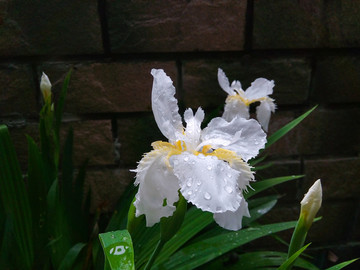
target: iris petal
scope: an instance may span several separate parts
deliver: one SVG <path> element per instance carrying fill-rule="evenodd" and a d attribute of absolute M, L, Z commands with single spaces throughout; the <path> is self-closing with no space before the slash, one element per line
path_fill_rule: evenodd
<path fill-rule="evenodd" d="M 215 213 L 213 216 L 216 223 L 220 226 L 226 229 L 235 231 L 241 229 L 242 227 L 242 219 L 245 215 L 245 217 L 250 217 L 250 215 L 247 202 L 242 198 L 240 206 L 236 211 L 228 211 L 224 213 Z"/>
<path fill-rule="evenodd" d="M 248 100 L 253 100 L 265 97 L 272 94 L 273 93 L 274 81 L 271 80 L 271 81 L 264 78 L 259 78 L 252 82 L 252 83 L 250 87 L 245 91 L 245 95 Z"/>
<path fill-rule="evenodd" d="M 172 142 L 182 138 L 183 127 L 181 118 L 178 112 L 178 108 L 177 99 L 174 97 L 175 93 L 175 88 L 171 79 L 165 73 L 162 69 L 152 69 L 151 73 L 154 77 L 152 93 L 152 108 L 155 119 L 158 126 L 163 135 L 167 138 Z"/>
<path fill-rule="evenodd" d="M 231 168 L 227 162 L 220 160 L 214 156 L 194 155 L 187 152 L 182 153 L 182 154 L 170 157 L 170 161 L 174 169 L 174 174 L 178 177 L 180 185 L 180 190 L 185 199 L 204 211 L 208 211 L 214 213 L 222 213 L 228 211 L 234 211 L 239 207 L 241 199 L 237 185 L 237 179 L 240 173 L 237 171 Z"/>
<path fill-rule="evenodd" d="M 146 225 L 151 226 L 160 221 L 161 217 L 167 217 L 172 215 L 175 209 L 174 203 L 179 199 L 178 195 L 179 185 L 178 180 L 174 175 L 171 170 L 166 164 L 166 160 L 168 152 L 161 150 L 154 150 L 143 157 L 135 171 L 137 173 L 135 185 L 139 185 L 139 189 L 134 204 L 136 208 L 136 217 L 145 214 L 146 218 Z"/>
<path fill-rule="evenodd" d="M 247 120 L 236 116 L 230 123 L 221 117 L 218 117 L 211 120 L 207 127 L 203 131 L 202 135 L 203 145 L 209 144 L 216 148 L 224 148 L 235 152 L 246 161 L 254 157 L 258 154 L 260 149 L 264 147 L 266 142 L 266 133 L 261 128 L 261 127 L 257 121 L 253 119 Z"/>

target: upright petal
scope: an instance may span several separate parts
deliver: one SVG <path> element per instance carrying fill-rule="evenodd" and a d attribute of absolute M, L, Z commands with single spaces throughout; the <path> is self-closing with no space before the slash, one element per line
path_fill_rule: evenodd
<path fill-rule="evenodd" d="M 252 100 L 262 98 L 272 94 L 273 93 L 274 81 L 271 81 L 263 78 L 259 78 L 252 82 L 252 83 L 250 87 L 245 91 L 246 97 L 247 99 Z"/>
<path fill-rule="evenodd" d="M 166 164 L 167 152 L 162 150 L 154 150 L 143 157 L 135 171 L 137 173 L 136 178 L 135 185 L 139 185 L 139 189 L 136 195 L 136 200 L 134 204 L 136 208 L 136 217 L 145 214 L 147 226 L 151 226 L 160 221 L 161 217 L 167 217 L 172 215 L 175 209 L 174 203 L 179 200 L 178 193 L 179 187 L 178 180 L 174 175 L 171 170 Z M 166 200 L 166 205 L 163 204 Z"/>
<path fill-rule="evenodd" d="M 152 69 L 151 73 L 154 77 L 152 93 L 152 108 L 155 119 L 158 126 L 163 135 L 167 138 L 172 142 L 176 141 L 181 135 L 183 131 L 183 127 L 181 118 L 178 112 L 178 107 L 176 98 L 174 97 L 175 93 L 175 88 L 171 79 L 165 73 L 162 69 Z"/>
<path fill-rule="evenodd" d="M 268 127 L 270 119 L 271 113 L 275 111 L 275 105 L 272 99 L 268 98 L 263 101 L 262 100 L 259 106 L 257 106 L 256 110 L 257 118 L 259 122 L 263 128 L 266 132 L 268 131 Z"/>
<path fill-rule="evenodd" d="M 184 115 L 184 119 L 186 123 L 185 136 L 185 141 L 187 146 L 191 147 L 191 149 L 195 149 L 195 148 L 199 143 L 199 141 L 201 133 L 201 124 L 204 118 L 204 111 L 200 108 L 199 107 L 194 117 L 194 115 L 192 109 L 191 110 L 190 108 L 185 111 Z"/>
<path fill-rule="evenodd" d="M 235 211 L 229 211 L 222 213 L 215 213 L 213 217 L 214 217 L 215 222 L 220 226 L 226 229 L 236 231 L 242 228 L 242 219 L 245 215 L 245 217 L 250 217 L 250 215 L 247 202 L 242 197 L 242 200 L 240 204 L 240 207 Z"/>
<path fill-rule="evenodd" d="M 230 95 L 235 95 L 236 93 L 230 85 L 229 81 L 227 77 L 221 68 L 218 68 L 218 75 L 217 73 L 218 79 L 219 85 L 220 85 L 222 89 Z M 240 87 L 241 89 L 241 84 Z"/>
<path fill-rule="evenodd" d="M 210 145 L 214 148 L 224 148 L 236 152 L 242 159 L 246 161 L 256 156 L 260 150 L 265 146 L 266 140 L 266 133 L 261 128 L 261 127 L 257 121 L 253 119 L 248 120 L 237 117 L 230 122 L 228 122 L 222 118 L 218 117 L 211 120 L 207 127 L 202 131 L 202 139 L 203 141 L 200 146 L 206 145 Z"/>
<path fill-rule="evenodd" d="M 169 158 L 174 169 L 174 173 L 179 179 L 182 195 L 190 202 L 204 211 L 208 211 L 214 213 L 220 213 L 228 211 L 235 211 L 239 207 L 241 199 L 237 185 L 237 179 L 239 175 L 239 172 L 231 168 L 228 163 L 213 156 L 205 156 L 201 154 L 197 156 L 187 152 Z"/>
<path fill-rule="evenodd" d="M 249 119 L 250 115 L 249 112 L 249 107 L 241 101 L 241 100 L 234 97 L 235 98 L 227 98 L 226 103 L 224 108 L 224 112 L 222 116 L 225 120 L 230 121 L 236 117 L 238 117 L 237 116 L 242 118 Z"/>

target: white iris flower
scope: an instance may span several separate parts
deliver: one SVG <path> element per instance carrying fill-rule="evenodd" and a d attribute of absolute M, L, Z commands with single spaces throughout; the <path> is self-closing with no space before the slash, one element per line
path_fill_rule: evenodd
<path fill-rule="evenodd" d="M 260 149 L 264 147 L 266 140 L 266 135 L 256 120 L 247 120 L 243 118 L 236 117 L 229 122 L 220 117 L 213 119 L 205 129 L 201 130 L 201 123 L 204 118 L 204 111 L 200 108 L 196 111 L 195 116 L 191 109 L 187 109 L 184 114 L 186 128 L 184 128 L 181 117 L 178 112 L 178 107 L 172 80 L 161 70 L 152 69 L 151 73 L 154 77 L 152 93 L 152 107 L 156 122 L 160 130 L 169 142 L 156 141 L 151 146 L 155 149 L 144 155 L 137 168 L 135 185 L 139 185 L 135 203 L 137 217 L 145 213 L 147 226 L 151 226 L 160 221 L 160 218 L 171 216 L 175 209 L 174 203 L 179 199 L 179 190 L 185 199 L 204 211 L 208 211 L 214 214 L 215 221 L 221 226 L 230 230 L 237 230 L 242 227 L 242 216 L 249 216 L 248 207 L 242 193 L 254 178 L 251 168 L 246 162 L 251 158 L 257 155 Z"/>
<path fill-rule="evenodd" d="M 256 110 L 257 118 L 259 122 L 265 131 L 269 130 L 268 129 L 268 125 L 270 120 L 271 112 L 275 112 L 276 106 L 273 99 L 268 96 L 273 93 L 274 81 L 261 78 L 256 79 L 247 90 L 243 90 L 239 81 L 233 81 L 231 86 L 228 79 L 223 70 L 219 68 L 218 71 L 218 81 L 221 87 L 224 91 L 228 93 L 224 110 L 223 118 L 227 120 L 227 121 L 231 121 L 234 117 L 239 116 L 249 120 L 249 105 L 256 102 L 260 102 L 260 104 Z"/>

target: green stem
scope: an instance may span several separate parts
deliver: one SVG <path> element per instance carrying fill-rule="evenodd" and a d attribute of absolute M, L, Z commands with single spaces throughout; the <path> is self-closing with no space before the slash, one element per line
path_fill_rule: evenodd
<path fill-rule="evenodd" d="M 150 270 L 152 266 L 155 261 L 155 260 L 163 247 L 165 243 L 164 241 L 160 240 L 159 241 L 151 256 L 144 269 L 145 270 Z"/>
<path fill-rule="evenodd" d="M 288 254 L 287 258 L 289 259 L 290 257 L 304 246 L 305 241 L 307 234 L 309 228 L 305 225 L 305 220 L 303 215 L 300 215 L 299 219 L 294 230 L 289 247 Z M 290 270 L 293 264 L 291 264 L 288 269 Z"/>

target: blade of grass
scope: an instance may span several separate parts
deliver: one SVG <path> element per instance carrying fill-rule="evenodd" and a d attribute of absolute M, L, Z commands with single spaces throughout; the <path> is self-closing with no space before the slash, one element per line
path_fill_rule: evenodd
<path fill-rule="evenodd" d="M 32 226 L 32 221 L 31 212 L 28 195 L 26 191 L 20 168 L 12 142 L 7 127 L 1 124 L 0 129 L 0 196 L 2 200 L 3 206 L 7 216 L 11 218 L 13 226 L 13 233 L 21 255 L 18 259 L 23 261 L 23 269 L 29 269 L 32 267 L 34 256 L 33 249 Z"/>
<path fill-rule="evenodd" d="M 253 196 L 258 193 L 276 185 L 289 181 L 297 179 L 304 177 L 304 175 L 293 175 L 291 176 L 287 176 L 272 178 L 256 182 L 252 184 L 251 185 L 252 189 L 251 189 L 246 193 L 244 195 L 245 199 L 247 199 Z"/>
<path fill-rule="evenodd" d="M 154 268 L 157 269 L 175 269 L 179 270 L 186 269 L 192 269 L 200 266 L 212 260 L 233 249 L 259 238 L 277 232 L 292 228 L 295 226 L 296 222 L 284 222 L 282 223 L 272 224 L 240 230 L 240 231 L 223 234 L 210 238 L 208 238 L 188 246 L 171 256 L 167 262 Z"/>
<path fill-rule="evenodd" d="M 310 243 L 304 246 L 296 252 L 282 264 L 281 265 L 278 269 L 281 270 L 290 270 L 292 267 L 295 261 L 305 250 L 310 244 Z"/>
<path fill-rule="evenodd" d="M 265 146 L 265 149 L 269 147 L 278 140 L 285 135 L 295 127 L 307 117 L 312 111 L 316 109 L 317 105 L 311 109 L 306 112 L 294 120 L 287 124 L 283 127 L 278 130 L 270 136 L 268 137 L 267 142 Z"/>
<path fill-rule="evenodd" d="M 72 267 L 74 264 L 80 253 L 86 245 L 85 243 L 77 243 L 68 251 L 61 263 L 58 269 L 59 270 L 65 270 L 72 269 Z"/>
<path fill-rule="evenodd" d="M 339 270 L 345 267 L 358 260 L 358 258 L 344 262 L 340 263 L 336 265 L 326 269 L 327 270 Z"/>

